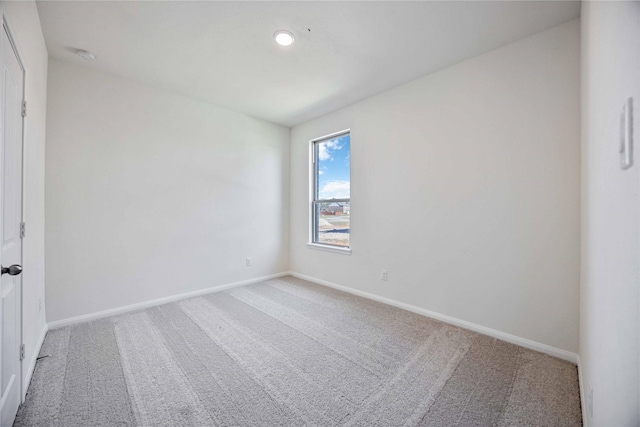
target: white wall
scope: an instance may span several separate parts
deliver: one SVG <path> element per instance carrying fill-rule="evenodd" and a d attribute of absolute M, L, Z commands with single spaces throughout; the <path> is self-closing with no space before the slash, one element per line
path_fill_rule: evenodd
<path fill-rule="evenodd" d="M 579 20 L 575 20 L 396 88 L 292 129 L 291 136 L 291 222 L 290 265 L 292 271 L 399 301 L 572 352 L 578 351 L 579 233 Z M 308 140 L 351 127 L 352 256 L 308 249 Z M 381 268 L 389 270 L 389 282 L 379 280 Z"/>
<path fill-rule="evenodd" d="M 288 270 L 288 155 L 289 129 L 131 81 L 105 75 L 84 67 L 51 59 L 49 69 L 46 172 L 47 184 L 46 192 L 47 318 L 50 322 L 280 272 Z M 245 257 L 253 257 L 254 267 L 245 267 Z"/>
<path fill-rule="evenodd" d="M 640 331 L 639 319 L 640 255 L 640 131 L 640 23 L 640 2 L 591 2 L 582 3 L 582 216 L 583 220 L 580 349 L 583 385 L 588 424 L 595 426 L 640 425 L 639 403 L 640 371 L 639 347 Z M 620 118 L 623 104 L 628 97 L 635 97 L 635 165 L 625 172 L 619 168 Z M 593 417 L 589 416 L 588 405 L 589 383 L 593 384 Z"/>
<path fill-rule="evenodd" d="M 19 2 L 0 2 L 1 7 L 10 26 L 26 71 L 25 90 L 25 98 L 28 103 L 28 114 L 24 123 L 24 217 L 27 224 L 27 235 L 23 242 L 23 309 L 22 314 L 23 342 L 25 346 L 25 358 L 22 368 L 24 384 L 28 384 L 35 362 L 41 341 L 46 330 L 44 303 L 45 288 L 44 235 L 44 189 L 46 104 L 48 55 L 40 25 L 39 15 L 34 1 L 23 1 Z"/>

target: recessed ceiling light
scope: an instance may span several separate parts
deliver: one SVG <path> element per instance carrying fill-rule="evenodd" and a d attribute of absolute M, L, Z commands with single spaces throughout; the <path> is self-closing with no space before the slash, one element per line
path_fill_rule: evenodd
<path fill-rule="evenodd" d="M 96 59 L 95 55 L 92 53 L 88 51 L 81 49 L 76 49 L 74 53 L 84 60 L 91 61 Z"/>
<path fill-rule="evenodd" d="M 295 39 L 292 33 L 286 30 L 279 30 L 275 32 L 273 36 L 275 40 L 279 45 L 283 46 L 287 46 L 292 45 Z"/>

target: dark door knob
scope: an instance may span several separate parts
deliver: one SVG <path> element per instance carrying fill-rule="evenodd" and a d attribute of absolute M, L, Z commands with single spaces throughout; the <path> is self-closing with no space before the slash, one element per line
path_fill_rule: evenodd
<path fill-rule="evenodd" d="M 12 276 L 19 275 L 22 271 L 22 266 L 20 265 L 14 264 L 16 265 L 12 265 L 9 267 L 1 267 L 1 274 L 3 275 L 8 273 L 8 274 Z"/>

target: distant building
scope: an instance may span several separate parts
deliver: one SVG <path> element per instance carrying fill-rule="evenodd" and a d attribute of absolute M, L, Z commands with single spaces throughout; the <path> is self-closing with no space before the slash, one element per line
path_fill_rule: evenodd
<path fill-rule="evenodd" d="M 326 215 L 342 215 L 344 212 L 344 208 L 343 204 L 337 203 L 332 203 L 326 207 L 321 212 L 321 214 Z"/>

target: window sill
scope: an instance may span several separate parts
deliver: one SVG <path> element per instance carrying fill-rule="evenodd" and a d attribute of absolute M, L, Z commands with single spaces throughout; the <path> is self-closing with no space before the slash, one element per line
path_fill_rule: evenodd
<path fill-rule="evenodd" d="M 307 246 L 312 249 L 330 252 L 338 253 L 344 255 L 351 255 L 351 249 L 349 248 L 343 248 L 326 245 L 319 244 L 313 243 L 307 243 Z"/>

